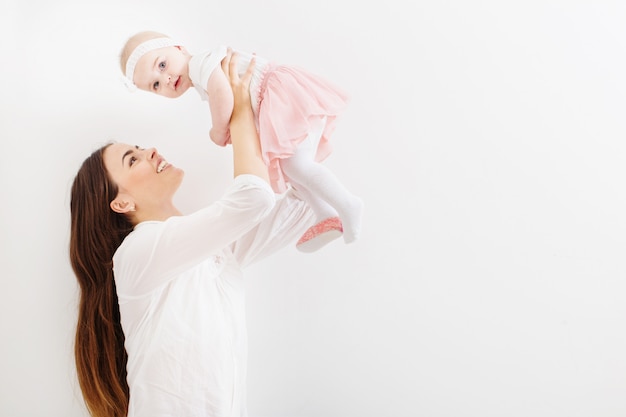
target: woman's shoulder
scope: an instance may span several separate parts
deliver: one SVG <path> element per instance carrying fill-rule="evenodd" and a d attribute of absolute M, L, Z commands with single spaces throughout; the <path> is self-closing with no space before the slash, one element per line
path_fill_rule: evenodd
<path fill-rule="evenodd" d="M 145 221 L 136 225 L 131 233 L 126 236 L 114 254 L 114 259 L 116 258 L 124 257 L 127 255 L 132 258 L 140 256 L 140 252 L 144 251 L 146 247 L 145 243 L 152 241 L 160 232 L 165 223 L 162 221 Z"/>

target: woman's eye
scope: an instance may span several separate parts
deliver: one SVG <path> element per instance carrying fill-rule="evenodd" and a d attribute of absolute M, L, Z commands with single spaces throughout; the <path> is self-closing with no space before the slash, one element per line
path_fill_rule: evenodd
<path fill-rule="evenodd" d="M 158 90 L 159 84 L 159 83 L 157 80 L 155 83 L 154 81 L 153 88 L 154 91 Z"/>
<path fill-rule="evenodd" d="M 130 167 L 131 166 L 137 161 L 137 158 L 133 156 L 131 156 L 129 160 Z"/>

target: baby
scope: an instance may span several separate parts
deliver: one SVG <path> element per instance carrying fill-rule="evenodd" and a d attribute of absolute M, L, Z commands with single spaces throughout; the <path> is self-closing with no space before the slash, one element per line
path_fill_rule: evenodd
<path fill-rule="evenodd" d="M 302 252 L 313 252 L 342 235 L 345 243 L 354 242 L 359 236 L 363 206 L 361 199 L 348 191 L 330 170 L 321 163 L 332 151 L 329 139 L 335 127 L 336 118 L 344 111 L 348 101 L 347 94 L 326 80 L 298 67 L 276 64 L 246 52 L 236 50 L 238 58 L 238 71 L 243 73 L 253 59 L 255 63 L 250 89 L 255 120 L 258 129 L 264 161 L 268 167 L 271 185 L 275 192 L 282 193 L 290 185 L 299 192 L 315 212 L 318 221 L 303 234 L 295 246 Z M 230 143 L 229 123 L 233 107 L 232 89 L 220 65 L 230 48 L 223 46 L 198 54 L 191 55 L 182 44 L 161 33 L 146 30 L 130 37 L 122 49 L 121 68 L 129 86 L 170 98 L 177 98 L 193 86 L 203 100 L 208 102 L 212 123 L 210 138 L 218 145 L 225 146 Z"/>

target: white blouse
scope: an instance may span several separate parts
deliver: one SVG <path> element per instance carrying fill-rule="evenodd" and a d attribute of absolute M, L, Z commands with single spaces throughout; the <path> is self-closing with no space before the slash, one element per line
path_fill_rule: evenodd
<path fill-rule="evenodd" d="M 129 417 L 246 417 L 246 374 L 247 340 L 242 267 L 262 258 L 295 241 L 314 220 L 313 212 L 291 191 L 277 197 L 266 182 L 253 175 L 239 175 L 221 200 L 190 215 L 172 217 L 165 221 L 151 221 L 140 223 L 125 239 L 114 255 L 114 272 L 126 349 L 128 353 L 127 376 L 130 392 Z"/>

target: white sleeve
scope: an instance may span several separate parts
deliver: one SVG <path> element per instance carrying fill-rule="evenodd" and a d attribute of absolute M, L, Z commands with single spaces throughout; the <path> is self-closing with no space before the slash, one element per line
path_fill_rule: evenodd
<path fill-rule="evenodd" d="M 131 296 L 145 294 L 213 255 L 219 253 L 247 234 L 267 216 L 271 213 L 276 201 L 274 192 L 266 182 L 253 175 L 238 175 L 231 186 L 220 200 L 190 215 L 172 217 L 163 222 L 148 222 L 139 224 L 132 233 L 128 235 L 114 256 L 114 270 L 119 293 Z"/>
<path fill-rule="evenodd" d="M 202 99 L 203 100 L 208 101 L 208 96 L 206 92 L 207 83 L 212 72 L 221 65 L 221 61 L 227 54 L 227 46 L 220 46 L 221 47 L 195 55 L 193 55 L 189 62 L 189 76 L 192 83 Z"/>
<path fill-rule="evenodd" d="M 291 189 L 284 194 L 277 197 L 277 201 L 271 212 L 256 226 L 233 244 L 233 253 L 240 265 L 245 266 L 268 256 L 290 244 L 294 244 L 301 235 L 314 223 L 315 219 L 313 211 L 303 200 L 299 198 L 295 190 Z"/>

